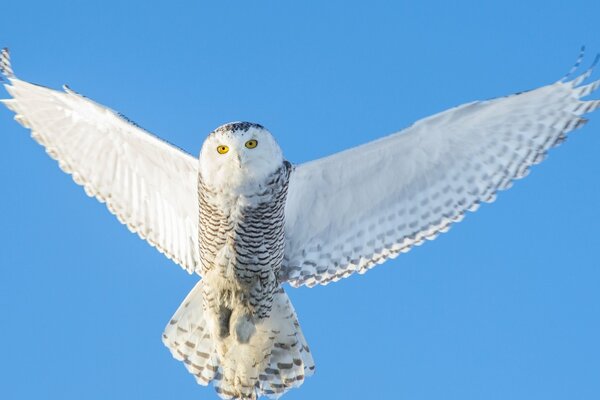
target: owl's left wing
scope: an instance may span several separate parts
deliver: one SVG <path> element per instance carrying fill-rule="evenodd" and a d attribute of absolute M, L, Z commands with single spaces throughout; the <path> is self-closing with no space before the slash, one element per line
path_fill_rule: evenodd
<path fill-rule="evenodd" d="M 281 281 L 289 281 L 292 286 L 324 284 L 344 278 L 356 272 L 361 273 L 446 231 L 453 222 L 460 221 L 467 210 L 474 211 L 480 203 L 493 201 L 496 192 L 510 187 L 513 180 L 525 176 L 529 167 L 542 161 L 548 149 L 561 143 L 569 132 L 583 125 L 587 121 L 581 116 L 600 107 L 600 101 L 584 101 L 580 99 L 600 87 L 600 80 L 580 87 L 590 71 L 571 81 L 564 80 L 527 92 L 496 99 L 465 104 L 419 121 L 403 131 L 370 143 L 321 159 L 297 166 L 291 175 L 286 210 L 286 254 L 281 272 Z"/>
<path fill-rule="evenodd" d="M 46 149 L 47 153 L 59 163 L 60 168 L 72 176 L 74 181 L 83 186 L 87 194 L 106 204 L 108 208 L 122 223 L 165 255 L 191 273 L 199 270 L 197 176 L 198 164 L 197 159 L 129 122 L 117 113 L 68 89 L 62 92 L 29 83 L 16 78 L 10 67 L 8 50 L 4 49 L 0 55 L 0 70 L 9 80 L 5 87 L 13 98 L 1 101 L 15 113 L 15 120 L 25 127 L 31 129 L 32 137 Z"/>

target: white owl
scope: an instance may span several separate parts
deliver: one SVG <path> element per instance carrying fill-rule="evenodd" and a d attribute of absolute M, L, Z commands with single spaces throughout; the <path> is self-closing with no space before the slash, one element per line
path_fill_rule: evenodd
<path fill-rule="evenodd" d="M 474 211 L 481 202 L 492 202 L 497 191 L 508 188 L 514 179 L 523 177 L 531 165 L 541 162 L 548 149 L 562 142 L 568 133 L 587 122 L 582 116 L 600 107 L 600 100 L 581 101 L 600 86 L 600 80 L 583 86 L 592 69 L 572 80 L 565 78 L 550 85 L 506 97 L 466 104 L 418 121 L 405 130 L 367 144 L 319 160 L 294 166 L 285 160 L 273 136 L 259 124 L 239 122 L 223 125 L 210 133 L 201 148 L 199 160 L 139 128 L 116 113 L 66 88 L 64 93 L 22 81 L 11 71 L 8 50 L 2 52 L 0 66 L 9 83 L 5 87 L 13 98 L 2 102 L 16 113 L 15 120 L 32 131 L 32 136 L 87 193 L 106 204 L 122 223 L 183 268 L 202 277 L 169 322 L 162 341 L 203 386 L 212 382 L 221 397 L 227 399 L 254 399 L 262 395 L 276 398 L 314 373 L 314 363 L 293 308 L 281 285 L 287 282 L 292 286 L 325 284 L 367 270 L 447 230 L 452 223 L 462 219 L 466 211 Z"/>

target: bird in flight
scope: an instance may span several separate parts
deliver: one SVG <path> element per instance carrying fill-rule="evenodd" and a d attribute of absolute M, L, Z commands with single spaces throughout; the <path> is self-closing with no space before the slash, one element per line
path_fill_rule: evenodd
<path fill-rule="evenodd" d="M 287 161 L 272 134 L 258 123 L 234 122 L 220 126 L 207 136 L 197 158 L 139 128 L 121 115 L 65 87 L 62 92 L 17 79 L 11 67 L 7 48 L 0 54 L 0 69 L 6 80 L 5 88 L 12 97 L 3 101 L 16 118 L 87 194 L 106 204 L 119 221 L 188 272 L 202 277 L 167 324 L 162 337 L 165 344 L 202 386 L 212 383 L 222 399 L 277 398 L 290 389 L 301 385 L 316 369 L 293 307 L 282 286 L 286 282 L 293 287 L 323 285 L 369 269 L 447 231 L 452 223 L 460 221 L 467 211 L 475 211 L 481 203 L 494 201 L 497 192 L 509 188 L 514 180 L 525 176 L 530 166 L 541 162 L 549 149 L 563 142 L 569 132 L 586 124 L 583 115 L 600 108 L 600 100 L 581 100 L 600 86 L 600 80 L 585 84 L 593 68 L 572 79 L 583 58 L 583 51 L 570 73 L 555 83 L 513 95 L 465 104 L 418 121 L 404 130 L 363 145 L 307 163 L 294 165 Z"/>

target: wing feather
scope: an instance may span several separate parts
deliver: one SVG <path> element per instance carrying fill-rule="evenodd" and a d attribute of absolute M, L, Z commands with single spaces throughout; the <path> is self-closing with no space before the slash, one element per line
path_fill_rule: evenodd
<path fill-rule="evenodd" d="M 197 240 L 198 206 L 197 201 L 197 159 L 152 135 L 126 120 L 117 113 L 94 102 L 66 88 L 64 93 L 16 79 L 8 63 L 8 53 L 4 51 L 0 60 L 8 81 L 5 86 L 13 99 L 2 100 L 4 104 L 16 114 L 15 119 L 25 127 L 31 129 L 33 138 L 45 148 L 48 154 L 58 162 L 61 169 L 71 175 L 76 183 L 83 186 L 86 193 L 104 203 L 120 222 L 189 272 L 199 271 L 199 258 Z"/>
<path fill-rule="evenodd" d="M 590 70 L 571 81 L 562 81 L 530 91 L 502 98 L 465 104 L 419 121 L 408 128 L 395 134 L 331 156 L 296 166 L 291 176 L 286 211 L 286 253 L 281 279 L 294 286 L 324 284 L 346 277 L 356 272 L 363 273 L 373 267 L 447 231 L 452 223 L 460 221 L 467 211 L 475 211 L 482 202 L 493 202 L 498 191 L 509 188 L 514 180 L 524 177 L 531 166 L 542 161 L 548 149 L 561 143 L 569 132 L 582 126 L 587 120 L 581 116 L 600 108 L 600 100 L 584 101 L 580 100 L 600 87 L 600 80 L 580 87 Z"/>

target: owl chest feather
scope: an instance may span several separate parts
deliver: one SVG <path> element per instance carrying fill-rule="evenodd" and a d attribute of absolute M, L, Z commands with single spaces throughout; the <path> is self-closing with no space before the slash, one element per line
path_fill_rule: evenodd
<path fill-rule="evenodd" d="M 217 297 L 240 296 L 251 308 L 255 308 L 269 299 L 279 284 L 277 278 L 284 254 L 284 212 L 289 174 L 289 165 L 284 165 L 263 183 L 256 186 L 255 190 L 234 191 L 206 186 L 200 176 L 199 183 L 199 242 L 203 276 L 208 285 L 218 292 Z M 230 303 L 228 299 L 220 297 L 219 302 Z"/>

